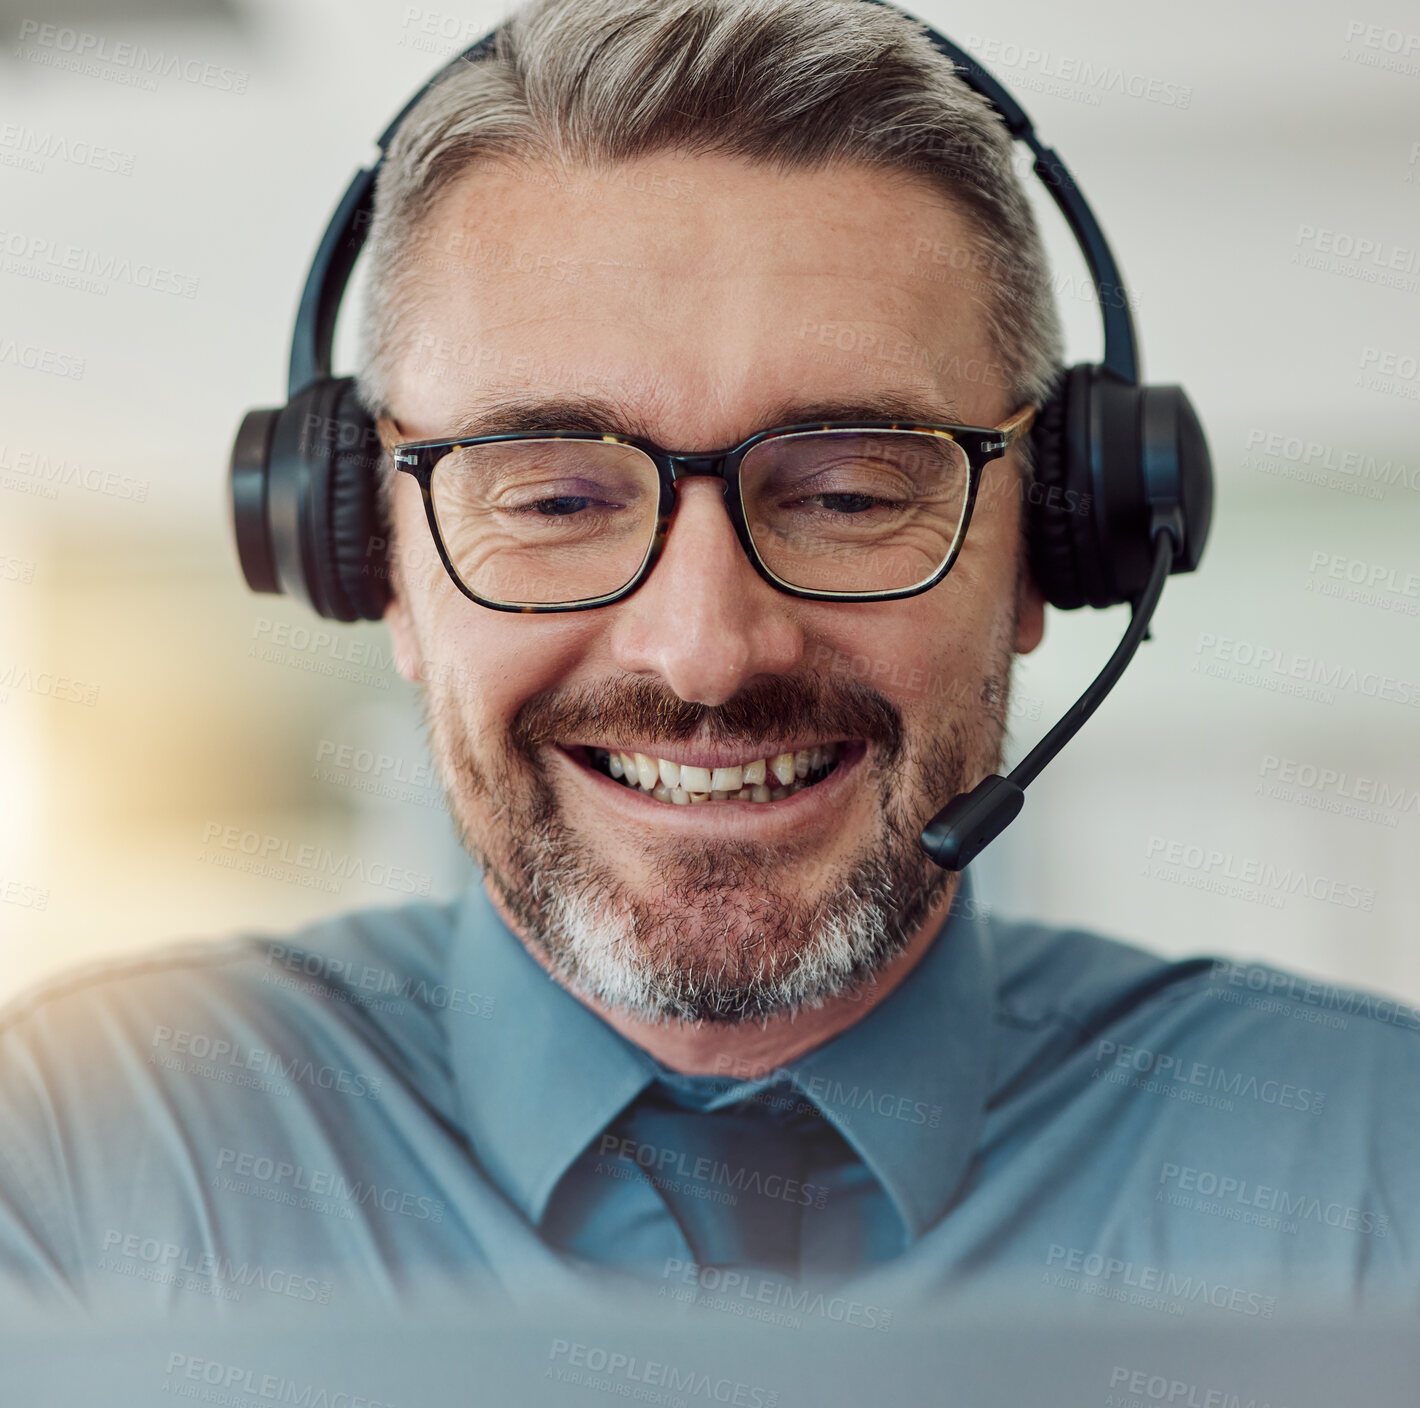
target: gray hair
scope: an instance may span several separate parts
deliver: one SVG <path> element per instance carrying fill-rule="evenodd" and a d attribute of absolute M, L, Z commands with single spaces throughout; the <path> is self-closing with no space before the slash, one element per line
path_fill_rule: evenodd
<path fill-rule="evenodd" d="M 989 105 L 962 82 L 917 21 L 889 7 L 857 0 L 532 0 L 501 25 L 490 57 L 459 67 L 433 87 L 406 116 L 388 152 L 377 183 L 357 382 L 361 398 L 372 414 L 388 414 L 393 365 L 404 350 L 406 292 L 422 261 L 410 258 L 422 221 L 443 191 L 476 159 L 595 168 L 671 150 L 731 155 L 788 170 L 846 161 L 912 173 L 934 185 L 967 217 L 976 249 L 949 252 L 948 264 L 988 316 L 1001 376 L 1018 403 L 1043 402 L 1061 367 L 1061 335 L 1047 261 L 1028 201 L 1011 163 L 1013 141 Z"/>

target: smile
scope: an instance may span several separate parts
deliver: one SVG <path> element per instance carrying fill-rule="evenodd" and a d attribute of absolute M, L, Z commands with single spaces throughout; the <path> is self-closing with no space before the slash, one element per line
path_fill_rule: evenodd
<path fill-rule="evenodd" d="M 735 801 L 765 804 L 780 801 L 819 784 L 834 772 L 842 761 L 845 745 L 837 741 L 775 754 L 728 766 L 705 766 L 676 762 L 638 752 L 588 746 L 580 750 L 588 766 L 628 787 L 670 805 L 688 805 Z"/>

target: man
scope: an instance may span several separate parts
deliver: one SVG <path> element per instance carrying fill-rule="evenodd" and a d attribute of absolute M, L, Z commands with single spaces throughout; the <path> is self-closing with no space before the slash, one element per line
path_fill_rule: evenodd
<path fill-rule="evenodd" d="M 456 903 L 350 914 L 289 936 L 174 948 L 53 983 L 10 1008 L 0 1071 L 0 1252 L 11 1282 L 74 1301 L 409 1302 L 440 1286 L 529 1307 L 587 1291 L 714 1305 L 724 1296 L 882 1329 L 900 1312 L 957 1292 L 1258 1323 L 1288 1309 L 1415 1300 L 1420 1017 L 1411 1010 L 1250 967 L 1164 960 L 1088 934 L 993 922 L 917 846 L 923 821 L 998 765 L 1013 657 L 1041 640 L 1044 608 L 1021 551 L 1026 431 L 1061 362 L 1045 263 L 1001 126 L 903 17 L 857 0 L 553 0 L 515 15 L 497 55 L 436 87 L 402 124 L 378 189 L 361 389 L 388 452 L 386 502 L 396 550 L 390 625 L 400 672 L 421 686 L 450 808 L 483 879 Z M 738 479 L 718 478 L 707 458 L 732 447 Z M 971 458 L 999 427 L 1007 452 Z"/>

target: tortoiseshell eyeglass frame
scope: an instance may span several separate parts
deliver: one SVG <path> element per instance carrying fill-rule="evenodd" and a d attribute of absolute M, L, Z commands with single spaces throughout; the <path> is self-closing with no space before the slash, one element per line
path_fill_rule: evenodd
<path fill-rule="evenodd" d="M 774 588 L 798 599 L 844 602 L 868 602 L 908 598 L 929 590 L 947 575 L 958 556 L 972 516 L 983 469 L 1030 429 L 1037 407 L 1026 405 L 997 427 L 891 421 L 835 421 L 793 424 L 761 430 L 734 447 L 702 454 L 675 453 L 641 437 L 591 431 L 535 430 L 461 438 L 405 441 L 395 420 L 383 416 L 378 423 L 380 438 L 396 469 L 412 475 L 420 487 L 430 530 L 445 569 L 462 594 L 483 607 L 506 612 L 547 613 L 593 609 L 624 600 L 646 580 L 659 558 L 672 522 L 676 499 L 673 486 L 683 478 L 699 475 L 719 478 L 726 484 L 725 504 L 739 542 L 758 574 Z M 569 602 L 549 603 L 512 603 L 488 598 L 472 590 L 460 577 L 449 556 L 439 528 L 431 490 L 433 470 L 441 458 L 453 450 L 503 441 L 551 439 L 613 442 L 639 450 L 653 462 L 660 478 L 657 518 L 649 546 L 634 576 L 613 592 Z M 904 588 L 859 592 L 847 592 L 798 587 L 775 574 L 761 558 L 746 521 L 740 485 L 740 466 L 747 452 L 770 438 L 821 431 L 881 431 L 911 432 L 948 439 L 963 449 L 968 463 L 968 488 L 963 512 L 946 558 L 929 578 Z"/>

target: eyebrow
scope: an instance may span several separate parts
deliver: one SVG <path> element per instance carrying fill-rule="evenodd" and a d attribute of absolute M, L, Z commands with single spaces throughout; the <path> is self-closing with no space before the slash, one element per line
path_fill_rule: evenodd
<path fill-rule="evenodd" d="M 495 399 L 458 417 L 448 438 L 467 439 L 489 434 L 552 430 L 602 432 L 655 441 L 644 418 L 629 407 L 611 398 L 582 394 L 544 396 L 512 396 Z M 948 401 L 900 392 L 882 391 L 863 397 L 782 402 L 769 408 L 758 420 L 756 430 L 775 426 L 840 421 L 887 421 L 934 424 L 963 424 L 961 410 Z M 711 445 L 686 451 L 704 453 L 724 447 Z"/>

